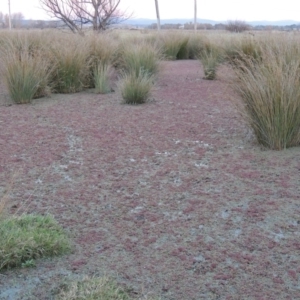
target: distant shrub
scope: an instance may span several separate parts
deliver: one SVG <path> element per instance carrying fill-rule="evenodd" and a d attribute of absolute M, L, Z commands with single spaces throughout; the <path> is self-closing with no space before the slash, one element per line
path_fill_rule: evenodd
<path fill-rule="evenodd" d="M 226 25 L 225 28 L 227 30 L 231 32 L 235 32 L 237 33 L 249 30 L 250 29 L 250 25 L 248 25 L 245 21 L 237 20 L 229 20 Z"/>

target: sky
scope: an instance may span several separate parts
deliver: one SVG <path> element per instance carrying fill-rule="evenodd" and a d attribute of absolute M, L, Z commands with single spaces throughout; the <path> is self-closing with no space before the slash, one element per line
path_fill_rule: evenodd
<path fill-rule="evenodd" d="M 289 20 L 300 21 L 300 1 L 298 0 L 246 0 L 197 0 L 198 10 L 197 17 L 203 19 L 208 19 L 217 21 L 238 20 L 250 21 L 267 20 L 273 21 L 282 20 Z M 158 0 L 161 19 L 188 18 L 193 18 L 194 0 Z M 143 18 L 156 19 L 155 4 L 155 0 L 121 0 L 120 8 L 127 11 L 128 13 L 132 13 L 134 18 Z M 22 12 L 26 19 L 50 19 L 41 8 L 40 10 L 39 0 L 11 0 L 11 13 Z M 8 13 L 8 0 L 0 0 L 0 11 L 4 13 Z"/>

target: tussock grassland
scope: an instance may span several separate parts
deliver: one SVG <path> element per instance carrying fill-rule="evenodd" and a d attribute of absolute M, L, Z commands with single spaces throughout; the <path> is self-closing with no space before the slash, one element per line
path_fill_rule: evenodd
<path fill-rule="evenodd" d="M 10 32 L 1 31 L 0 36 L 0 58 L 3 66 L 2 75 L 6 83 L 11 99 L 16 103 L 29 103 L 32 99 L 55 93 L 74 93 L 89 88 L 95 88 L 97 93 L 106 93 L 111 91 L 111 84 L 108 78 L 109 73 L 116 72 L 123 84 L 118 84 L 122 96 L 126 103 L 144 103 L 159 72 L 159 62 L 164 59 L 200 59 L 207 79 L 217 79 L 217 67 L 219 63 L 225 63 L 235 70 L 236 74 L 235 86 L 240 102 L 244 104 L 239 106 L 242 114 L 249 123 L 261 144 L 272 149 L 282 149 L 300 144 L 297 135 L 299 130 L 298 119 L 299 103 L 298 89 L 299 41 L 299 36 L 279 33 L 273 33 L 272 38 L 261 32 L 253 36 L 248 34 L 235 34 L 216 32 L 209 33 L 205 32 L 164 31 L 145 34 L 138 32 L 117 31 L 96 35 L 92 33 L 82 36 L 54 31 L 48 31 L 42 35 L 39 31 L 26 32 L 22 31 Z M 287 132 L 283 133 L 282 128 L 286 128 Z M 285 141 L 273 141 L 279 138 Z M 267 130 L 262 127 L 272 128 Z"/>

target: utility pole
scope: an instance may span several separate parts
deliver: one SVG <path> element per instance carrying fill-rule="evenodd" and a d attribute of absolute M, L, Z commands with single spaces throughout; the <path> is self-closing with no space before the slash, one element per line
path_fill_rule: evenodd
<path fill-rule="evenodd" d="M 158 0 L 155 0 L 156 11 L 157 19 L 157 28 L 159 32 L 161 28 L 160 25 L 160 16 L 159 11 Z"/>
<path fill-rule="evenodd" d="M 196 33 L 197 29 L 197 0 L 194 0 L 194 30 Z"/>
<path fill-rule="evenodd" d="M 12 29 L 11 18 L 11 9 L 10 0 L 8 0 L 8 4 L 9 14 L 8 15 L 9 27 L 10 31 Z"/>

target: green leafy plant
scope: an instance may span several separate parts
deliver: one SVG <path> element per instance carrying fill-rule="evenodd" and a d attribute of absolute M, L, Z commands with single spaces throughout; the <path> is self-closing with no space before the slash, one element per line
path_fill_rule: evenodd
<path fill-rule="evenodd" d="M 27 260 L 23 263 L 21 265 L 22 268 L 29 268 L 36 267 L 36 265 L 35 260 L 31 259 L 29 260 Z"/>

